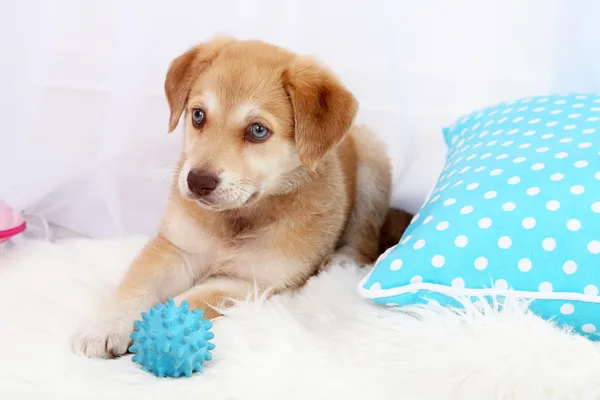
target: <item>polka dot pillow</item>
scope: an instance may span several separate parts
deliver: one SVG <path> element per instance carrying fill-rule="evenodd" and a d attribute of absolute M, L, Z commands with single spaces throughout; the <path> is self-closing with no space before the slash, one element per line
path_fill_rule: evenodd
<path fill-rule="evenodd" d="M 448 151 L 446 164 L 433 191 L 405 233 L 399 244 L 382 255 L 369 275 L 361 282 L 360 291 L 366 297 L 382 304 L 405 305 L 435 300 L 445 305 L 458 305 L 450 296 L 503 296 L 508 294 L 532 300 L 531 309 L 545 318 L 552 318 L 560 324 L 572 326 L 577 332 L 596 338 L 595 332 L 600 330 L 600 206 L 600 95 L 573 95 L 529 98 L 503 103 L 466 116 L 444 131 Z"/>

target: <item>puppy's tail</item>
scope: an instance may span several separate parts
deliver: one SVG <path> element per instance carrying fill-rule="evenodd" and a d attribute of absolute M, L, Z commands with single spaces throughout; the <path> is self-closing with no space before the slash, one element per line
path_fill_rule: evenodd
<path fill-rule="evenodd" d="M 398 244 L 404 232 L 410 223 L 413 216 L 410 214 L 400 209 L 390 208 L 387 213 L 385 221 L 381 231 L 379 243 L 379 253 L 382 254 L 389 248 Z"/>

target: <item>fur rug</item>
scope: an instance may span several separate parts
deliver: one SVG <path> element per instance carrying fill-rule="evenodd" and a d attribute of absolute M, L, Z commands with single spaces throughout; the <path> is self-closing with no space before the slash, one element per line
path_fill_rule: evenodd
<path fill-rule="evenodd" d="M 430 399 L 434 400 L 449 399 L 600 399 L 600 349 L 598 345 L 559 329 L 522 310 L 523 306 L 511 301 L 500 313 L 494 310 L 480 311 L 470 305 L 465 312 L 454 312 L 435 305 L 400 312 L 376 306 L 358 297 L 356 287 L 366 271 L 353 267 L 336 267 L 310 280 L 300 292 L 279 296 L 268 301 L 244 302 L 215 322 L 214 360 L 206 365 L 206 371 L 191 378 L 159 379 L 139 369 L 128 356 L 115 360 L 91 360 L 73 354 L 70 337 L 118 281 L 128 263 L 144 242 L 144 238 L 137 237 L 108 241 L 69 239 L 55 243 L 27 242 L 8 252 L 0 254 L 0 398 L 5 399 L 194 399 Z"/>

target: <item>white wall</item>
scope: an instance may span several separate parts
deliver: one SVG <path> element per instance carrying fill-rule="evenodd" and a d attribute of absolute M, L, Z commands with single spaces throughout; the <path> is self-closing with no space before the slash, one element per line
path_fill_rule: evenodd
<path fill-rule="evenodd" d="M 395 203 L 413 210 L 419 207 L 442 164 L 444 151 L 439 128 L 452 122 L 459 114 L 509 98 L 564 90 L 600 90 L 600 54 L 597 50 L 600 29 L 594 16 L 600 15 L 600 3 L 593 0 L 455 0 L 451 1 L 377 0 L 336 1 L 330 0 L 147 1 L 121 0 L 85 1 L 77 0 L 0 0 L 0 157 L 0 195 L 14 205 L 85 234 L 102 237 L 134 232 L 152 233 L 159 219 L 181 135 L 166 135 L 167 109 L 162 90 L 163 80 L 169 61 L 188 47 L 219 32 L 246 38 L 259 38 L 317 57 L 337 71 L 361 102 L 360 121 L 371 124 L 387 142 L 395 165 Z"/>

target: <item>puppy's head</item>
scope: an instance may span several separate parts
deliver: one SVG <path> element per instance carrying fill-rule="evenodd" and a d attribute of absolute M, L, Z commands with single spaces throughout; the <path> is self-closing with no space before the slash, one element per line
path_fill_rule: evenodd
<path fill-rule="evenodd" d="M 183 113 L 185 135 L 182 166 L 178 176 L 178 189 L 184 197 L 212 210 L 221 210 L 248 206 L 269 195 L 285 193 L 295 189 L 300 182 L 304 182 L 328 152 L 340 143 L 349 130 L 357 110 L 357 104 L 354 98 L 330 72 L 315 63 L 268 44 L 256 41 L 239 41 L 229 38 L 219 38 L 191 49 L 172 62 L 165 81 L 165 90 L 171 113 L 168 132 L 174 131 Z"/>

